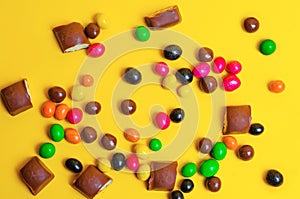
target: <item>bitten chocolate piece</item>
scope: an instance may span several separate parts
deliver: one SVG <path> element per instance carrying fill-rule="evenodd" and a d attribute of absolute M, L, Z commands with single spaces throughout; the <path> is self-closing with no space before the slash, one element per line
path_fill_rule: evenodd
<path fill-rule="evenodd" d="M 178 6 L 176 5 L 174 6 L 168 7 L 164 9 L 157 11 L 150 15 L 144 18 L 146 23 L 148 27 L 153 28 L 164 28 L 176 25 L 177 24 L 181 21 L 181 17 Z"/>
<path fill-rule="evenodd" d="M 28 84 L 26 79 L 24 79 L 11 85 L 1 90 L 1 94 L 2 100 L 8 112 L 13 116 L 14 116 L 28 109 L 33 107 L 29 90 Z"/>
<path fill-rule="evenodd" d="M 147 189 L 149 190 L 164 191 L 169 191 L 173 190 L 176 180 L 177 171 L 177 167 L 178 163 L 176 162 L 152 162 L 151 165 L 151 172 L 150 177 L 148 181 L 148 185 Z"/>
<path fill-rule="evenodd" d="M 90 45 L 90 42 L 86 36 L 84 32 L 84 28 L 80 23 L 76 22 L 72 22 L 72 23 L 65 25 L 60 26 L 53 28 L 53 32 L 56 38 L 63 53 L 70 52 L 86 48 Z"/>
<path fill-rule="evenodd" d="M 227 106 L 225 115 L 224 122 L 223 134 L 236 134 L 247 133 L 249 130 L 251 123 L 252 118 L 251 115 L 251 109 L 250 105 L 242 105 L 240 106 Z"/>
<path fill-rule="evenodd" d="M 38 157 L 35 156 L 30 159 L 20 171 L 22 179 L 27 186 L 29 188 L 33 195 L 37 195 L 54 177 L 54 175 L 41 161 Z"/>
<path fill-rule="evenodd" d="M 108 176 L 101 172 L 98 168 L 93 165 L 89 165 L 80 175 L 73 183 L 73 187 L 80 192 L 85 196 L 90 199 L 94 198 L 97 194 L 99 192 L 106 188 L 108 185 L 112 183 L 112 179 Z"/>

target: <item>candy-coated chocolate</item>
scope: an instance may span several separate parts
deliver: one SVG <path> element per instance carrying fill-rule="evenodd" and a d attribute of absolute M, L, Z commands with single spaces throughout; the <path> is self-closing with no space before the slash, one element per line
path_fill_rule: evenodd
<path fill-rule="evenodd" d="M 55 87 L 51 87 L 48 91 L 48 96 L 50 100 L 56 103 L 60 103 L 61 102 L 65 99 L 66 95 L 66 91 L 62 88 L 58 86 L 53 86 Z"/>
<path fill-rule="evenodd" d="M 85 106 L 85 112 L 91 115 L 95 115 L 99 113 L 101 110 L 101 104 L 99 102 L 95 101 L 90 101 L 92 102 L 88 102 Z"/>
<path fill-rule="evenodd" d="M 221 188 L 221 181 L 219 177 L 213 176 L 211 177 L 209 177 L 205 179 L 205 185 L 208 190 L 212 192 L 216 192 L 220 190 Z"/>
<path fill-rule="evenodd" d="M 121 103 L 121 107 L 120 107 L 123 114 L 128 115 L 129 115 L 133 114 L 136 110 L 136 104 L 133 100 L 129 99 L 125 99 L 127 100 L 123 100 Z"/>
<path fill-rule="evenodd" d="M 217 82 L 216 78 L 212 76 L 207 76 L 199 79 L 199 84 L 198 84 L 200 89 L 204 92 L 206 93 L 210 93 L 214 92 L 217 88 L 218 85 Z"/>
<path fill-rule="evenodd" d="M 146 181 L 150 176 L 150 169 L 151 169 L 149 165 L 147 164 L 144 164 L 140 165 L 140 166 L 136 172 L 136 175 L 138 179 L 142 181 Z"/>
<path fill-rule="evenodd" d="M 168 115 L 167 114 L 163 112 L 160 112 L 156 114 L 155 120 L 156 124 L 159 129 L 163 130 L 168 128 L 170 124 L 170 119 Z"/>
<path fill-rule="evenodd" d="M 181 97 L 186 97 L 190 96 L 191 92 L 193 92 L 190 86 L 188 85 L 181 85 L 177 90 L 178 95 Z"/>
<path fill-rule="evenodd" d="M 124 136 L 128 141 L 133 142 L 137 142 L 140 138 L 140 134 L 136 129 L 132 128 L 129 128 L 124 131 Z"/>
<path fill-rule="evenodd" d="M 97 23 L 90 23 L 85 27 L 84 31 L 87 37 L 92 39 L 96 38 L 99 34 L 100 32 L 100 28 Z"/>
<path fill-rule="evenodd" d="M 238 157 L 242 160 L 246 161 L 251 160 L 254 156 L 254 150 L 252 146 L 250 145 L 244 145 L 240 147 L 237 152 Z"/>
<path fill-rule="evenodd" d="M 105 14 L 101 13 L 97 13 L 96 16 L 96 22 L 100 28 L 107 29 L 109 27 L 110 23 L 109 19 L 108 18 Z"/>
<path fill-rule="evenodd" d="M 229 61 L 227 64 L 225 70 L 226 68 L 226 71 L 232 74 L 237 74 L 242 70 L 242 66 L 240 62 L 235 60 L 231 60 L 233 61 Z"/>
<path fill-rule="evenodd" d="M 177 84 L 177 80 L 175 76 L 176 75 L 170 75 L 172 74 L 165 76 L 162 81 L 162 87 L 168 89 L 176 89 L 177 87 L 176 82 Z"/>
<path fill-rule="evenodd" d="M 108 172 L 109 170 L 110 172 L 111 166 L 110 161 L 108 159 L 104 158 L 99 158 L 101 159 L 98 159 L 97 163 L 98 163 L 97 165 L 98 169 L 104 173 Z"/>
<path fill-rule="evenodd" d="M 81 142 L 81 137 L 78 131 L 74 128 L 66 128 L 65 131 L 65 139 L 69 142 L 73 144 L 77 144 Z"/>
<path fill-rule="evenodd" d="M 140 71 L 132 67 L 127 67 L 129 68 L 126 68 L 124 73 L 123 78 L 127 83 L 135 85 L 141 82 L 142 78 L 142 75 Z"/>
<path fill-rule="evenodd" d="M 184 179 L 181 183 L 180 188 L 183 193 L 188 193 L 192 191 L 194 187 L 194 184 L 192 180 L 190 179 Z"/>
<path fill-rule="evenodd" d="M 116 137 L 111 134 L 107 134 L 109 133 L 105 134 L 104 134 L 101 139 L 101 144 L 104 148 L 108 150 L 112 150 L 115 149 L 116 145 L 117 145 L 117 141 Z"/>
<path fill-rule="evenodd" d="M 75 173 L 80 173 L 82 171 L 83 167 L 82 163 L 77 159 L 73 158 L 70 158 L 66 160 L 65 163 L 66 168 Z"/>
<path fill-rule="evenodd" d="M 211 139 L 207 138 L 202 138 L 199 143 L 198 148 L 201 153 L 208 154 L 211 150 L 213 146 Z"/>
<path fill-rule="evenodd" d="M 56 142 L 58 142 L 64 139 L 65 133 L 63 126 L 59 124 L 55 124 L 51 125 L 49 134 L 51 139 Z"/>
<path fill-rule="evenodd" d="M 274 53 L 276 49 L 276 44 L 273 40 L 269 39 L 265 39 L 267 40 L 263 40 L 260 44 L 259 48 L 261 53 L 265 55 L 270 55 Z"/>
<path fill-rule="evenodd" d="M 143 42 L 149 40 L 150 36 L 150 31 L 144 26 L 138 26 L 135 31 L 135 35 L 136 39 Z"/>
<path fill-rule="evenodd" d="M 234 150 L 238 147 L 238 143 L 236 138 L 232 136 L 224 136 L 222 141 L 224 141 L 222 142 L 226 145 L 227 149 Z"/>
<path fill-rule="evenodd" d="M 191 162 L 190 162 L 188 163 L 187 163 L 183 166 L 181 170 L 181 174 L 185 177 L 192 177 L 197 171 L 197 165 L 195 163 Z"/>
<path fill-rule="evenodd" d="M 215 57 L 214 56 L 213 50 L 207 47 L 203 47 L 199 49 L 198 54 L 198 58 L 200 62 L 208 62 L 213 61 L 211 60 Z"/>
<path fill-rule="evenodd" d="M 184 196 L 182 192 L 178 190 L 175 190 L 171 192 L 170 195 L 170 199 L 184 199 Z"/>
<path fill-rule="evenodd" d="M 50 158 L 55 154 L 56 150 L 55 146 L 51 143 L 47 142 L 45 143 L 44 143 L 40 146 L 39 151 L 39 155 L 44 158 Z"/>
<path fill-rule="evenodd" d="M 73 108 L 69 110 L 67 116 L 67 120 L 72 124 L 78 124 L 82 119 L 83 113 L 81 109 L 79 108 Z"/>
<path fill-rule="evenodd" d="M 66 104 L 58 104 L 56 107 L 55 114 L 54 112 L 54 117 L 58 120 L 62 120 L 66 118 L 67 114 L 68 114 L 69 108 Z"/>
<path fill-rule="evenodd" d="M 129 170 L 136 171 L 139 167 L 140 166 L 138 157 L 136 157 L 138 156 L 134 154 L 130 154 L 129 156 L 128 154 L 126 161 L 126 165 Z"/>
<path fill-rule="evenodd" d="M 254 17 L 249 17 L 245 19 L 244 22 L 244 28 L 248 33 L 252 33 L 256 32 L 259 28 L 260 25 L 258 20 Z"/>
<path fill-rule="evenodd" d="M 156 138 L 154 138 L 150 140 L 149 144 L 149 148 L 153 151 L 158 151 L 162 148 L 162 144 L 160 140 Z"/>
<path fill-rule="evenodd" d="M 210 72 L 210 66 L 209 64 L 205 62 L 202 62 L 200 63 L 195 66 L 194 65 L 193 71 L 193 75 L 197 78 L 201 78 L 207 76 Z"/>
<path fill-rule="evenodd" d="M 217 160 L 222 160 L 226 157 L 227 151 L 226 145 L 222 142 L 216 142 L 213 147 L 210 153 L 212 157 L 216 159 Z"/>
<path fill-rule="evenodd" d="M 45 101 L 47 102 L 44 102 L 42 106 L 41 111 L 42 116 L 47 117 L 45 118 L 49 118 L 53 116 L 54 116 L 56 108 L 56 104 L 54 102 L 50 101 Z"/>
<path fill-rule="evenodd" d="M 155 72 L 160 75 L 163 76 L 165 76 L 169 73 L 169 69 L 168 65 L 164 62 L 158 62 L 157 64 L 156 62 L 155 68 Z"/>
<path fill-rule="evenodd" d="M 184 110 L 181 108 L 176 108 L 172 110 L 170 114 L 170 116 L 169 116 L 171 121 L 177 123 L 181 122 L 184 118 L 185 114 Z"/>
<path fill-rule="evenodd" d="M 115 153 L 115 155 L 114 153 L 112 157 L 111 164 L 112 168 L 117 171 L 121 170 L 126 164 L 126 158 L 124 154 L 120 153 Z"/>
<path fill-rule="evenodd" d="M 216 57 L 213 61 L 211 65 L 212 65 L 212 68 L 213 72 L 218 74 L 223 72 L 225 70 L 226 64 L 226 60 L 222 57 L 218 56 L 220 57 Z"/>
<path fill-rule="evenodd" d="M 93 127 L 87 126 L 83 128 L 80 134 L 83 141 L 87 143 L 90 143 L 94 142 L 97 138 L 97 132 Z"/>
<path fill-rule="evenodd" d="M 171 44 L 173 45 L 169 45 L 164 48 L 163 53 L 165 58 L 169 60 L 175 60 L 179 58 L 182 54 L 182 50 L 181 47 L 175 44 Z"/>
<path fill-rule="evenodd" d="M 89 74 L 86 74 L 82 76 L 81 79 L 81 84 L 86 87 L 89 87 L 93 85 L 94 84 L 94 80 L 93 76 Z"/>
<path fill-rule="evenodd" d="M 252 123 L 250 126 L 249 133 L 252 135 L 258 135 L 262 134 L 264 130 L 264 126 L 262 124 L 258 123 Z"/>
<path fill-rule="evenodd" d="M 72 100 L 77 101 L 82 101 L 85 97 L 86 88 L 84 86 L 80 85 L 77 85 L 72 88 L 70 96 Z"/>
<path fill-rule="evenodd" d="M 101 43 L 94 43 L 90 45 L 88 49 L 88 54 L 90 57 L 94 57 L 95 58 L 99 57 L 103 55 L 105 51 L 105 46 Z"/>
<path fill-rule="evenodd" d="M 274 81 L 270 81 L 268 85 L 268 89 L 272 92 L 276 93 L 280 93 L 284 91 L 285 87 L 285 83 L 281 80 L 272 80 Z"/>
<path fill-rule="evenodd" d="M 175 73 L 176 78 L 181 84 L 185 85 L 191 83 L 193 79 L 193 72 L 188 68 L 182 68 L 178 70 L 177 69 L 176 75 Z"/>
<path fill-rule="evenodd" d="M 214 176 L 218 171 L 219 169 L 219 164 L 217 160 L 213 159 L 208 159 L 201 163 L 199 170 L 200 174 L 207 178 L 208 177 Z"/>
<path fill-rule="evenodd" d="M 147 154 L 149 151 L 149 149 L 147 145 L 143 144 L 137 144 L 135 145 L 134 146 L 134 151 L 138 156 L 139 154 L 143 155 Z"/>
<path fill-rule="evenodd" d="M 283 175 L 277 170 L 275 169 L 271 169 L 267 171 L 266 180 L 267 183 L 272 186 L 277 187 L 283 184 L 284 179 Z"/>
<path fill-rule="evenodd" d="M 229 74 L 223 78 L 223 87 L 225 91 L 229 91 L 230 92 L 235 90 L 239 88 L 241 84 L 241 83 L 240 79 L 235 75 L 233 74 Z"/>

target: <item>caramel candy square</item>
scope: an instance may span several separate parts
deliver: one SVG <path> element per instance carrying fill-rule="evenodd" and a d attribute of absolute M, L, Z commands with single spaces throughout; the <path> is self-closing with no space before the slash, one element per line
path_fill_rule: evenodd
<path fill-rule="evenodd" d="M 147 189 L 149 190 L 162 191 L 172 191 L 175 185 L 177 172 L 177 167 L 178 163 L 176 162 L 152 162 L 151 165 L 151 172 L 150 177 L 148 181 L 148 185 Z"/>
<path fill-rule="evenodd" d="M 112 179 L 108 176 L 101 172 L 98 168 L 93 165 L 89 165 L 80 175 L 73 183 L 73 187 L 80 192 L 86 197 L 90 199 L 94 198 L 99 192 L 105 189 L 108 185 L 112 183 Z"/>
<path fill-rule="evenodd" d="M 227 106 L 225 115 L 224 122 L 223 134 L 237 134 L 248 133 L 251 123 L 252 118 L 251 115 L 251 109 L 250 105 L 242 105 L 238 106 Z"/>
<path fill-rule="evenodd" d="M 76 22 L 72 22 L 72 23 L 65 25 L 63 25 L 56 27 L 52 30 L 63 53 L 70 52 L 71 52 L 89 47 L 90 43 L 84 32 L 84 28 L 80 23 Z"/>
<path fill-rule="evenodd" d="M 2 100 L 8 112 L 13 116 L 14 116 L 28 109 L 33 107 L 29 90 L 28 84 L 26 79 L 24 79 L 11 85 L 1 90 L 1 94 Z"/>
<path fill-rule="evenodd" d="M 22 179 L 27 186 L 29 188 L 33 195 L 37 195 L 43 188 L 47 186 L 50 181 L 54 178 L 54 174 L 44 165 L 38 157 L 35 156 L 30 159 L 20 171 Z"/>

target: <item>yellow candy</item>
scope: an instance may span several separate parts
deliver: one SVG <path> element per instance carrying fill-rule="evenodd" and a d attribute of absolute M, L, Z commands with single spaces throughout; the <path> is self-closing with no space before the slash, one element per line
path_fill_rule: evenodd
<path fill-rule="evenodd" d="M 149 149 L 147 145 L 141 144 L 136 144 L 134 147 L 134 152 L 138 154 L 136 155 L 143 154 L 144 155 L 148 153 L 149 151 Z"/>
<path fill-rule="evenodd" d="M 106 15 L 98 13 L 96 16 L 96 22 L 100 28 L 107 29 L 109 26 L 109 21 L 106 16 Z"/>
<path fill-rule="evenodd" d="M 190 86 L 188 85 L 182 85 L 184 86 L 180 86 L 177 91 L 178 95 L 182 97 L 185 97 L 190 96 L 191 91 L 192 93 Z"/>
<path fill-rule="evenodd" d="M 76 101 L 80 101 L 84 99 L 85 97 L 85 89 L 87 89 L 83 86 L 79 85 L 76 86 L 75 85 L 71 91 L 71 96 L 72 100 Z"/>
<path fill-rule="evenodd" d="M 98 159 L 98 165 L 97 165 L 99 170 L 103 172 L 104 173 L 109 171 L 110 169 L 110 161 L 108 159 L 102 158 L 100 159 Z"/>
<path fill-rule="evenodd" d="M 144 165 L 140 165 L 139 169 L 137 170 L 136 175 L 139 180 L 146 181 L 150 176 L 150 166 L 147 164 L 142 164 Z"/>
<path fill-rule="evenodd" d="M 176 75 L 167 75 L 163 80 L 162 82 L 162 86 L 167 89 L 174 89 L 174 91 L 177 87 L 177 80 L 175 76 Z"/>

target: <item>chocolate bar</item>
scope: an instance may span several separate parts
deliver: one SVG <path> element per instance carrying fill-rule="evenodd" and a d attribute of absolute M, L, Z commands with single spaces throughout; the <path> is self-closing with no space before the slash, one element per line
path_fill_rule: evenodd
<path fill-rule="evenodd" d="M 76 22 L 72 22 L 72 23 L 66 25 L 62 25 L 54 28 L 52 30 L 63 53 L 70 52 L 71 52 L 89 47 L 90 43 L 84 32 L 84 28 L 80 23 Z"/>
<path fill-rule="evenodd" d="M 146 23 L 148 27 L 153 28 L 164 28 L 168 27 L 173 26 L 181 22 L 181 17 L 178 6 L 176 4 L 175 6 L 171 6 L 153 13 L 154 14 L 149 15 L 144 18 Z"/>
<path fill-rule="evenodd" d="M 99 192 L 105 189 L 108 185 L 112 183 L 112 179 L 108 176 L 101 172 L 98 168 L 93 165 L 89 165 L 80 175 L 73 183 L 73 187 L 80 192 L 85 196 L 90 199 L 94 198 Z"/>
<path fill-rule="evenodd" d="M 43 188 L 47 186 L 50 181 L 54 178 L 54 174 L 45 166 L 37 156 L 33 156 L 23 167 L 20 171 L 22 179 L 27 186 L 29 188 L 33 195 L 37 195 Z"/>
<path fill-rule="evenodd" d="M 227 106 L 226 109 L 225 117 L 224 122 L 223 134 L 235 134 L 248 133 L 251 123 L 251 118 L 252 120 L 251 113 L 251 109 L 250 105 L 243 105 L 239 106 Z"/>
<path fill-rule="evenodd" d="M 148 181 L 148 185 L 147 189 L 149 190 L 164 191 L 169 191 L 173 190 L 176 180 L 177 171 L 177 167 L 178 163 L 176 162 L 152 162 L 151 165 L 151 170 L 150 177 Z"/>
<path fill-rule="evenodd" d="M 13 116 L 14 116 L 28 109 L 33 107 L 29 90 L 28 84 L 26 78 L 22 80 L 17 82 L 1 90 L 1 94 L 2 100 L 8 112 Z"/>

